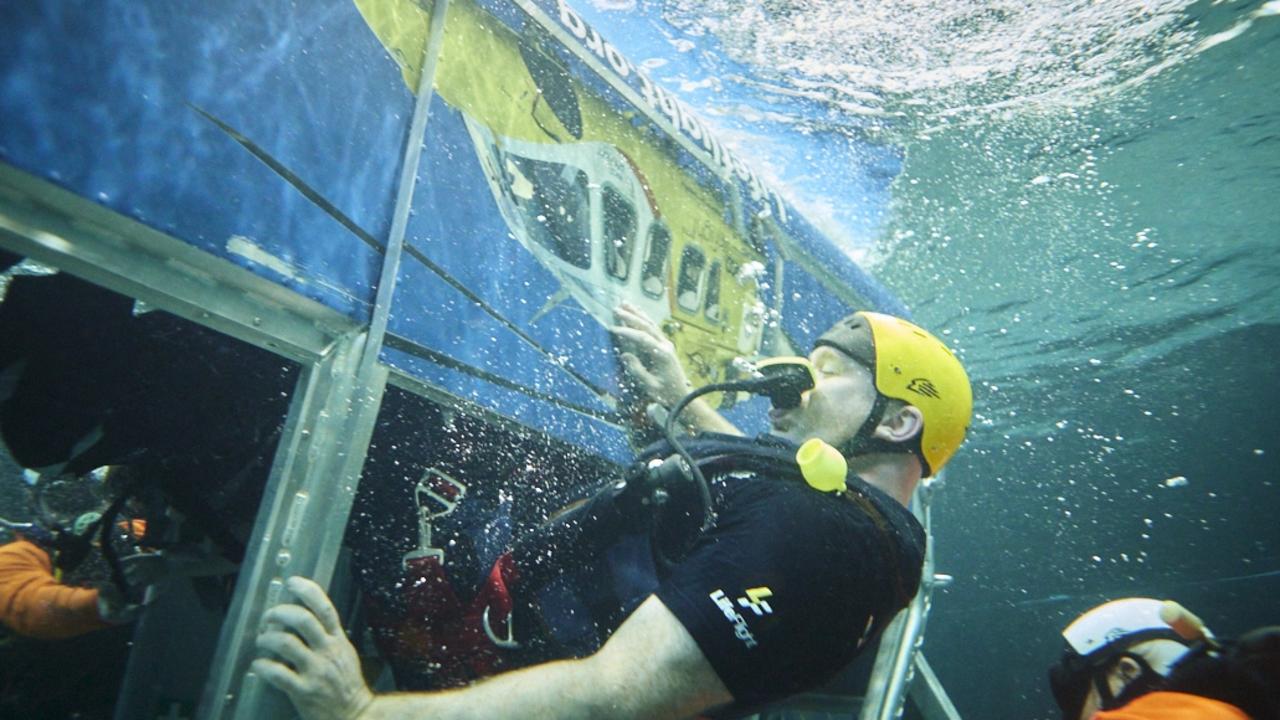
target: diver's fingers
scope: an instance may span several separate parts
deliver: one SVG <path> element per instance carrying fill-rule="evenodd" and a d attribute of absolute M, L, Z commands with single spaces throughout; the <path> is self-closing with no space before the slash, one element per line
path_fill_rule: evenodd
<path fill-rule="evenodd" d="M 622 346 L 630 348 L 639 348 L 646 343 L 652 341 L 643 332 L 629 327 L 625 325 L 616 325 L 607 327 L 609 331 Z"/>
<path fill-rule="evenodd" d="M 263 614 L 263 626 L 270 629 L 273 623 L 277 623 L 285 629 L 296 633 L 310 647 L 314 649 L 323 647 L 328 637 L 321 623 L 312 612 L 301 606 L 290 604 L 282 604 L 271 607 Z"/>
<path fill-rule="evenodd" d="M 674 353 L 674 344 L 668 339 L 655 337 L 643 331 L 620 325 L 609 327 L 610 331 L 621 340 L 629 343 L 644 353 L 655 357 Z"/>
<path fill-rule="evenodd" d="M 264 658 L 257 658 L 250 664 L 250 671 L 254 673 L 273 686 L 291 696 L 304 691 L 302 678 L 290 668 L 281 662 Z"/>
<path fill-rule="evenodd" d="M 644 315 L 642 311 L 629 303 L 624 302 L 615 307 L 614 312 L 615 317 L 629 324 L 639 322 Z"/>
<path fill-rule="evenodd" d="M 337 612 L 324 590 L 316 583 L 310 579 L 299 576 L 292 576 L 286 582 L 286 588 L 291 592 L 310 610 L 319 621 L 325 632 L 332 634 L 342 634 L 341 622 Z"/>
<path fill-rule="evenodd" d="M 609 325 L 608 330 L 620 339 L 637 343 L 641 342 L 652 343 L 654 339 L 642 330 L 633 327 L 624 323 L 610 326 Z"/>
<path fill-rule="evenodd" d="M 639 308 L 624 302 L 615 311 L 615 317 L 626 325 L 642 331 L 657 339 L 665 340 L 666 337 L 655 322 Z"/>
<path fill-rule="evenodd" d="M 302 673 L 307 672 L 314 660 L 314 653 L 293 634 L 276 630 L 269 630 L 257 635 L 256 644 L 260 650 L 271 652 L 291 665 Z"/>

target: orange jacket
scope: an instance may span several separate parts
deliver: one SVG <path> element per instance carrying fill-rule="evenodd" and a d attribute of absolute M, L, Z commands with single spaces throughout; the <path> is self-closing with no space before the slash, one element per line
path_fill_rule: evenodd
<path fill-rule="evenodd" d="M 1158 691 L 1141 696 L 1119 709 L 1095 713 L 1090 720 L 1249 720 L 1249 716 L 1235 706 L 1219 701 L 1195 695 L 1174 692 Z"/>
<path fill-rule="evenodd" d="M 22 635 L 42 639 L 65 639 L 110 626 L 98 616 L 98 590 L 64 585 L 55 579 L 49 552 L 24 539 L 0 546 L 0 622 Z"/>

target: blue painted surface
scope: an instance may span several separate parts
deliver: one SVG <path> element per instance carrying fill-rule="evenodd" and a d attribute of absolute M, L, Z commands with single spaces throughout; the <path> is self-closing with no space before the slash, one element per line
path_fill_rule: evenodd
<path fill-rule="evenodd" d="M 418 357 L 388 348 L 383 351 L 382 360 L 391 366 L 400 369 L 433 385 L 448 389 L 452 394 L 494 411 L 527 427 L 534 428 L 551 436 L 589 449 L 607 459 L 621 463 L 629 462 L 633 455 L 625 434 L 621 429 L 584 414 L 553 403 L 532 401 L 527 394 L 491 384 L 464 372 L 444 367 Z"/>
<path fill-rule="evenodd" d="M 302 5 L 231 0 L 215 4 L 59 0 L 0 6 L 0 160 L 242 266 L 363 322 L 369 318 L 382 254 L 302 194 L 296 184 L 305 184 L 379 244 L 387 241 L 403 147 L 414 101 L 397 67 L 349 0 L 318 0 Z M 406 241 L 389 327 L 397 339 L 424 350 L 416 355 L 388 347 L 382 357 L 388 364 L 519 422 L 620 461 L 629 455 L 626 439 L 598 392 L 618 396 L 618 366 L 606 330 L 570 297 L 551 304 L 561 285 L 511 234 L 490 193 L 460 113 L 434 98 Z M 566 28 L 571 39 L 579 28 L 586 40 L 557 51 L 581 86 L 621 112 L 641 111 L 632 124 L 656 129 L 658 117 L 673 122 L 731 176 L 744 203 L 742 223 L 755 215 L 770 216 L 792 234 L 796 244 L 881 310 L 904 312 L 895 299 L 718 143 L 696 137 L 705 129 L 659 84 L 694 68 L 689 57 L 672 51 L 659 26 L 627 20 L 608 29 L 625 52 L 673 59 L 661 78 L 642 77 L 637 64 L 615 62 L 589 23 L 620 20 L 587 8 Z M 779 308 L 782 326 L 803 353 L 817 333 L 850 310 L 789 261 Z M 850 196 L 866 218 L 882 212 L 896 167 L 893 149 L 869 149 L 880 162 L 850 181 Z M 295 269 L 288 277 L 227 250 L 232 237 L 243 237 Z M 672 142 L 671 159 L 698 181 L 724 191 L 724 183 L 690 152 Z M 726 413 L 749 432 L 766 428 L 765 402 L 754 399 Z M 515 29 L 532 22 L 521 10 L 498 0 L 479 0 Z M 582 59 L 584 53 L 604 58 L 605 76 L 595 75 Z M 244 137 L 240 142 L 194 109 L 198 106 Z M 557 2 L 539 2 L 553 22 L 563 22 Z M 418 252 L 443 269 L 448 281 L 412 256 Z M 613 84 L 626 84 L 642 101 L 634 106 Z M 487 311 L 449 282 L 461 283 L 491 309 Z M 281 167 L 274 169 L 250 152 L 249 142 Z M 776 248 L 765 247 L 765 256 L 780 263 Z"/>
<path fill-rule="evenodd" d="M 543 350 L 537 349 L 409 254 L 403 260 L 388 330 L 412 341 L 447 354 L 461 362 L 602 413 L 609 412 L 590 389 L 559 368 L 566 364 L 598 387 L 614 394 L 617 389 L 614 363 L 606 331 L 569 298 L 535 323 L 530 320 L 561 288 L 553 276 L 512 236 L 496 205 L 459 112 L 448 107 L 438 97 L 433 99 L 426 140 L 430 152 L 424 157 L 414 195 L 414 208 L 434 208 L 411 215 L 406 241 L 476 295 L 500 316 L 532 337 Z"/>
<path fill-rule="evenodd" d="M 218 256 L 232 260 L 359 320 L 367 317 L 381 257 L 190 106 L 197 106 L 226 122 L 285 165 L 367 231 L 384 242 L 389 228 L 394 186 L 413 102 L 397 69 L 348 0 L 316 0 L 303 4 L 229 0 L 217 3 L 176 3 L 159 0 L 4 2 L 0 12 L 0 160 L 52 182 Z M 290 280 L 225 251 L 230 237 L 242 236 L 296 267 L 299 280 Z"/>
<path fill-rule="evenodd" d="M 801 215 L 795 214 L 790 216 L 784 227 L 816 265 L 823 268 L 837 280 L 849 286 L 870 303 L 869 309 L 909 318 L 910 313 L 902 302 L 886 288 L 863 270 L 847 255 L 828 241 Z M 812 277 L 792 263 L 786 275 L 787 281 L 788 302 L 794 300 L 795 294 L 802 292 L 800 288 L 791 284 L 793 279 L 804 278 L 799 281 L 805 287 L 817 291 L 812 295 L 803 292 L 806 303 L 829 304 L 829 291 L 816 289 L 821 287 Z"/>

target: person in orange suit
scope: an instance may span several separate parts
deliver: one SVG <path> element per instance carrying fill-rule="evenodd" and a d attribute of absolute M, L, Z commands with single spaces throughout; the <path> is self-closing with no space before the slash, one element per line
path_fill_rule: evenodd
<path fill-rule="evenodd" d="M 1050 683 L 1065 720 L 1280 720 L 1280 627 L 1260 627 L 1234 640 L 1218 640 L 1199 618 L 1176 602 L 1142 598 L 1126 598 L 1105 603 L 1081 615 L 1062 632 L 1066 645 L 1062 659 L 1050 670 Z"/>
<path fill-rule="evenodd" d="M 131 621 L 140 609 L 137 603 L 128 602 L 114 585 L 107 582 L 88 587 L 63 582 L 62 571 L 54 565 L 56 550 L 50 550 L 23 536 L 0 547 L 0 621 L 11 630 L 26 637 L 51 640 L 65 639 Z M 77 519 L 75 537 L 81 537 L 93 531 L 102 516 L 96 512 L 89 512 Z M 133 520 L 128 525 L 121 523 L 134 538 L 145 532 L 145 521 Z M 126 568 L 140 567 L 137 563 L 126 560 Z"/>
<path fill-rule="evenodd" d="M 138 552 L 137 542 L 146 533 L 146 521 L 139 519 L 117 522 L 113 533 L 103 534 L 104 511 L 114 518 L 122 506 L 108 511 L 109 499 L 117 483 L 112 468 L 101 468 L 82 475 L 41 475 L 27 470 L 31 505 L 37 520 L 18 524 L 0 518 L 0 523 L 17 532 L 17 539 L 0 546 L 0 621 L 10 632 L 33 639 L 61 640 L 132 621 L 140 609 L 140 590 L 156 579 L 157 559 Z M 113 572 L 100 541 L 105 536 L 112 538 L 110 555 L 121 559 Z M 126 589 L 133 598 L 125 598 Z"/>

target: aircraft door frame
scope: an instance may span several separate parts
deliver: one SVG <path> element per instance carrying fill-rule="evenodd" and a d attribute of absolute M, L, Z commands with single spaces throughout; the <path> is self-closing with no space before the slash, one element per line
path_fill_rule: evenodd
<path fill-rule="evenodd" d="M 285 593 L 282 579 L 294 574 L 309 576 L 328 590 L 390 371 L 379 360 L 390 316 L 429 113 L 436 70 L 443 43 L 448 0 L 434 0 L 413 113 L 404 147 L 393 215 L 372 318 L 366 329 L 341 337 L 324 357 L 304 370 L 286 426 L 282 450 L 278 452 L 246 557 L 249 575 L 239 579 L 197 717 L 203 720 L 230 718 L 245 720 L 291 714 L 293 710 L 283 693 L 271 691 L 247 667 L 257 652 L 252 641 L 260 616 Z"/>

